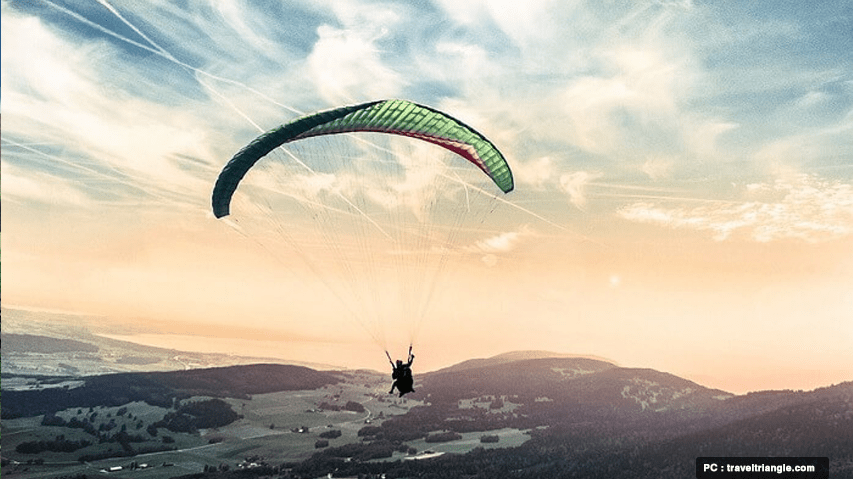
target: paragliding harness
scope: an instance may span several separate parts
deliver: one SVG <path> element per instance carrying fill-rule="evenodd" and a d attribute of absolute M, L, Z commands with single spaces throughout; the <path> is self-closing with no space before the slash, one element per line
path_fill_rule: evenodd
<path fill-rule="evenodd" d="M 410 345 L 408 353 L 408 362 L 403 364 L 402 360 L 397 360 L 396 365 L 392 360 L 390 355 L 387 350 L 386 354 L 392 367 L 392 375 L 393 383 L 389 394 L 394 392 L 395 388 L 399 391 L 399 397 L 411 392 L 414 392 L 413 385 L 413 377 L 411 367 L 414 357 L 412 353 L 412 346 Z"/>

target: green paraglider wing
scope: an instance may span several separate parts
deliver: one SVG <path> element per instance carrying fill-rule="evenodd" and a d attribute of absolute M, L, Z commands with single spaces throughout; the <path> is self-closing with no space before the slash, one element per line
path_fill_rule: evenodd
<path fill-rule="evenodd" d="M 234 155 L 220 173 L 213 190 L 212 205 L 214 214 L 218 219 L 229 214 L 231 199 L 240 181 L 256 162 L 282 144 L 315 136 L 354 132 L 377 132 L 407 136 L 438 145 L 455 153 L 474 164 L 487 174 L 503 192 L 508 193 L 513 189 L 513 177 L 505 158 L 493 144 L 481 134 L 457 120 L 437 110 L 404 100 L 384 100 L 339 108 L 308 115 L 264 133 Z"/>

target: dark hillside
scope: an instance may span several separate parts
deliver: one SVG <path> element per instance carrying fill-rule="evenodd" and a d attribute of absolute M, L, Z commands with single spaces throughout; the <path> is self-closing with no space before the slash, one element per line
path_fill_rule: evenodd
<path fill-rule="evenodd" d="M 424 375 L 421 387 L 412 397 L 423 398 L 436 405 L 448 404 L 453 405 L 462 399 L 484 396 L 509 397 L 513 402 L 529 405 L 533 403 L 548 408 L 568 406 L 583 406 L 604 411 L 644 412 L 649 413 L 688 409 L 694 412 L 718 406 L 724 398 L 732 397 L 731 393 L 706 388 L 693 382 L 670 374 L 648 369 L 620 368 L 606 362 L 584 358 L 547 358 L 513 362 L 460 371 L 445 371 Z"/>
<path fill-rule="evenodd" d="M 143 373 L 141 375 L 167 387 L 183 392 L 190 393 L 200 392 L 208 395 L 212 392 L 218 392 L 217 396 L 228 397 L 244 397 L 248 395 L 291 390 L 311 390 L 339 382 L 340 378 L 333 373 L 317 371 L 306 367 L 289 365 L 271 364 L 258 364 L 249 366 L 233 366 L 217 368 L 187 370 L 183 371 Z"/>
<path fill-rule="evenodd" d="M 548 432 L 539 435 L 570 435 L 584 438 L 588 441 L 607 441 L 613 436 L 636 439 L 652 436 L 659 437 L 710 427 L 721 403 L 732 395 L 723 391 L 709 389 L 682 378 L 649 369 L 618 368 L 610 363 L 584 358 L 545 358 L 498 364 L 459 371 L 442 371 L 425 375 L 412 397 L 426 401 L 427 405 L 411 409 L 408 414 L 388 419 L 374 433 L 375 437 L 403 441 L 425 436 L 428 432 L 446 430 L 460 433 L 508 428 L 524 429 L 547 428 Z"/>
<path fill-rule="evenodd" d="M 797 403 L 736 421 L 716 428 L 685 434 L 673 439 L 651 443 L 628 454 L 612 454 L 601 462 L 601 470 L 610 469 L 610 478 L 658 477 L 686 477 L 694 473 L 693 464 L 695 457 L 751 456 L 756 457 L 830 457 L 830 478 L 853 478 L 853 382 L 840 385 L 808 393 L 788 393 Z M 628 468 L 629 464 L 644 464 L 648 470 L 642 475 Z M 770 395 L 761 395 L 770 400 L 777 399 L 781 391 Z"/>
<path fill-rule="evenodd" d="M 494 364 L 475 368 L 449 369 L 423 375 L 422 388 L 429 396 L 429 401 L 435 403 L 454 403 L 460 399 L 488 395 L 510 395 L 531 401 L 560 389 L 567 380 L 613 368 L 613 364 L 597 360 L 582 358 L 545 358 Z"/>
<path fill-rule="evenodd" d="M 719 405 L 723 398 L 731 398 L 731 394 L 721 390 L 707 388 L 696 383 L 671 374 L 644 368 L 612 368 L 593 375 L 580 376 L 572 385 L 572 394 L 579 402 L 607 406 L 633 409 L 637 411 L 660 412 L 688 409 L 695 411 Z"/>
<path fill-rule="evenodd" d="M 144 401 L 153 405 L 170 406 L 174 398 L 183 398 L 195 396 L 230 397 L 241 398 L 268 392 L 317 389 L 325 385 L 338 383 L 342 379 L 331 373 L 321 372 L 299 366 L 265 364 L 169 372 L 111 374 L 86 378 L 83 386 L 75 388 L 52 388 L 34 391 L 6 391 L 2 411 L 2 418 L 29 417 L 74 407 L 116 406 L 135 401 Z"/>

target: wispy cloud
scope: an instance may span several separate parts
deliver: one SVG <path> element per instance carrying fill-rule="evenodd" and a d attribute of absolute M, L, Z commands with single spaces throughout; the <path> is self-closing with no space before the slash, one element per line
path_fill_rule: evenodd
<path fill-rule="evenodd" d="M 527 225 L 523 225 L 517 229 L 497 234 L 478 241 L 473 245 L 468 248 L 468 250 L 482 255 L 481 259 L 487 266 L 495 266 L 498 262 L 500 256 L 509 253 L 519 247 L 522 241 L 526 238 L 535 236 L 534 230 Z"/>
<path fill-rule="evenodd" d="M 182 158 L 195 159 L 212 158 L 211 144 L 195 113 L 180 108 L 187 98 L 164 85 L 151 85 L 162 94 L 156 100 L 132 94 L 146 78 L 139 66 L 127 65 L 120 51 L 103 43 L 84 45 L 58 35 L 42 22 L 8 12 L 4 2 L 3 40 L 4 46 L 4 71 L 3 80 L 6 145 L 12 145 L 20 151 L 10 160 L 29 167 L 17 170 L 22 174 L 44 175 L 39 169 L 49 173 L 68 190 L 105 189 L 104 180 L 109 180 L 112 196 L 122 201 L 135 197 L 144 191 L 159 192 L 175 200 L 178 192 L 195 191 L 205 186 L 204 180 L 196 175 L 204 163 L 193 160 L 184 165 Z"/>
<path fill-rule="evenodd" d="M 32 201 L 44 204 L 54 203 L 59 197 L 67 204 L 78 206 L 91 205 L 93 199 L 77 189 L 70 187 L 67 182 L 47 174 L 35 174 L 26 173 L 4 161 L 2 167 L 3 189 L 4 201 Z"/>
<path fill-rule="evenodd" d="M 556 165 L 554 160 L 550 156 L 545 156 L 525 162 L 518 161 L 514 163 L 513 175 L 516 182 L 530 188 L 541 188 L 547 185 L 554 177 Z"/>
<path fill-rule="evenodd" d="M 853 235 L 853 185 L 806 174 L 777 179 L 774 183 L 761 183 L 751 184 L 746 188 L 744 201 L 736 202 L 715 201 L 696 207 L 670 207 L 648 202 L 637 202 L 622 208 L 617 212 L 623 219 L 674 228 L 691 229 L 710 232 L 716 241 L 738 238 L 745 238 L 760 242 L 793 239 L 812 243 L 836 239 Z"/>
<path fill-rule="evenodd" d="M 560 178 L 560 185 L 563 190 L 568 196 L 571 203 L 579 209 L 584 209 L 587 201 L 586 194 L 586 189 L 589 184 L 596 179 L 601 177 L 602 173 L 592 173 L 581 171 L 577 172 L 563 174 Z"/>

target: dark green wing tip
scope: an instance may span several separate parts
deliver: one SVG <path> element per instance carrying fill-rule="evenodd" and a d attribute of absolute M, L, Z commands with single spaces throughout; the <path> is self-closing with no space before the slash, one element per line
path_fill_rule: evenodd
<path fill-rule="evenodd" d="M 214 207 L 213 210 L 214 215 L 216 219 L 220 219 L 230 214 L 230 212 L 229 208 L 218 208 Z"/>

